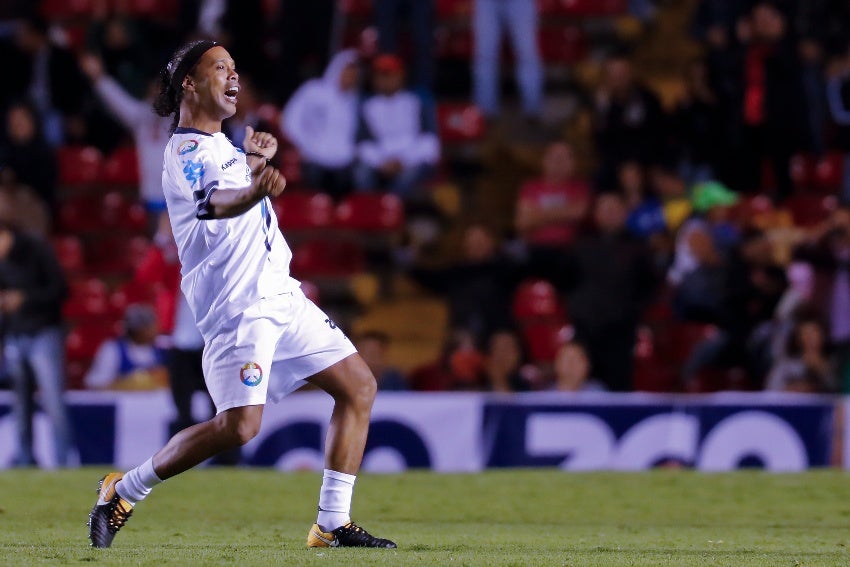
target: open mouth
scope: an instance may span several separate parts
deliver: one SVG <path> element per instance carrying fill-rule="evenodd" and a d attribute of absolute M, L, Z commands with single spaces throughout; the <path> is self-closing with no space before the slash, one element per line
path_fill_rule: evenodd
<path fill-rule="evenodd" d="M 232 86 L 226 90 L 224 94 L 226 99 L 232 104 L 236 104 L 239 91 L 239 86 Z"/>

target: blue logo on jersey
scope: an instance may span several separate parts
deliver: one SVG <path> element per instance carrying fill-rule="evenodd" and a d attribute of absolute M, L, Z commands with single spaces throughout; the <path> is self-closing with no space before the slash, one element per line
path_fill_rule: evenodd
<path fill-rule="evenodd" d="M 190 182 L 193 187 L 203 176 L 204 172 L 204 165 L 200 161 L 190 160 L 185 163 L 183 170 L 186 180 Z"/>

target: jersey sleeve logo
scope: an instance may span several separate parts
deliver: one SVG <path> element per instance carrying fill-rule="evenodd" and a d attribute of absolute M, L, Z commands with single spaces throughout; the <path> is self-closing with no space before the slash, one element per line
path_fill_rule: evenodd
<path fill-rule="evenodd" d="M 185 164 L 182 170 L 185 176 L 186 180 L 190 182 L 193 188 L 204 175 L 204 166 L 202 162 L 194 160 L 188 160 Z"/>
<path fill-rule="evenodd" d="M 194 151 L 199 147 L 199 141 L 192 139 L 184 140 L 178 147 L 178 155 L 185 155 Z"/>

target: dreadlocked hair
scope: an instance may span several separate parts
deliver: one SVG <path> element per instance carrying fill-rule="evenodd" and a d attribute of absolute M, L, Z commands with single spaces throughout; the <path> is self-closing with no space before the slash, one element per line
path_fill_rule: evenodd
<path fill-rule="evenodd" d="M 173 133 L 179 123 L 180 115 L 180 106 L 184 93 L 182 84 L 174 86 L 173 81 L 173 76 L 180 64 L 191 49 L 206 40 L 195 40 L 185 44 L 175 52 L 166 67 L 161 70 L 159 78 L 160 82 L 160 91 L 153 104 L 153 109 L 156 114 L 163 117 L 174 116 L 169 132 Z M 191 75 L 194 70 L 193 66 L 186 75 Z"/>

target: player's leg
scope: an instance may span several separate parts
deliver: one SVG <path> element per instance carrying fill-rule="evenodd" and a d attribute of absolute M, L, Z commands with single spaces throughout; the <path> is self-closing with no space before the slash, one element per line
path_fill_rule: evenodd
<path fill-rule="evenodd" d="M 321 388 L 331 395 L 335 401 L 325 445 L 325 469 L 320 493 L 317 522 L 309 532 L 307 543 L 310 547 L 341 546 L 395 548 L 396 544 L 389 540 L 373 536 L 351 521 L 350 512 L 354 484 L 362 459 L 368 433 L 371 410 L 377 389 L 375 378 L 359 354 L 354 353 L 311 377 L 307 381 Z"/>
<path fill-rule="evenodd" d="M 146 497 L 156 485 L 169 478 L 187 470 L 222 452 L 243 445 L 255 437 L 260 428 L 263 405 L 252 405 L 226 410 L 207 421 L 190 427 L 174 435 L 163 448 L 143 464 L 124 474 L 115 472 L 107 475 L 102 479 L 98 492 L 98 499 L 89 516 L 89 536 L 92 546 L 100 548 L 109 547 L 116 534 L 129 518 L 136 503 Z"/>

